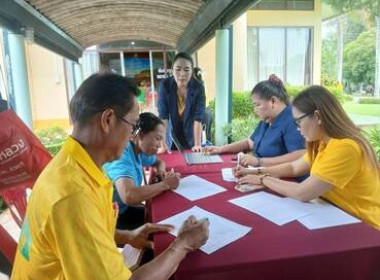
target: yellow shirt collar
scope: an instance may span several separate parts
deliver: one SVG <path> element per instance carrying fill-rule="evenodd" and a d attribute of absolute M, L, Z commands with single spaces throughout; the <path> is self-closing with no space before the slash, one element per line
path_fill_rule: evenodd
<path fill-rule="evenodd" d="M 92 159 L 82 146 L 73 138 L 70 135 L 62 148 L 66 153 L 73 157 L 82 168 L 98 183 L 100 187 L 105 186 L 110 184 L 111 182 L 105 175 L 101 169 L 99 169 Z"/>

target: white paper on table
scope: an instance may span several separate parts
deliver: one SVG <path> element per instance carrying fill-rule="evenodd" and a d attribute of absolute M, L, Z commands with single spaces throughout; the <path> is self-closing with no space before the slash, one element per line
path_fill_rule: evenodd
<path fill-rule="evenodd" d="M 205 244 L 199 249 L 206 253 L 210 254 L 223 247 L 239 239 L 247 234 L 252 228 L 250 227 L 244 226 L 207 211 L 201 208 L 195 206 L 190 209 L 175 215 L 171 217 L 159 222 L 159 224 L 170 224 L 175 226 L 175 229 L 173 231 L 169 232 L 175 236 L 178 236 L 178 231 L 183 223 L 190 215 L 194 215 L 198 219 L 208 218 L 210 224 L 209 229 L 209 238 L 206 244 Z"/>
<path fill-rule="evenodd" d="M 278 225 L 283 225 L 287 223 L 295 220 L 303 216 L 308 215 L 303 210 L 288 206 L 283 200 L 283 199 L 277 196 L 264 192 L 259 192 L 230 200 L 228 201 L 249 211 L 257 214 Z"/>
<path fill-rule="evenodd" d="M 362 222 L 360 220 L 352 216 L 338 208 L 325 201 L 319 199 L 309 204 L 309 214 L 305 216 L 297 219 L 298 221 L 310 230 L 337 226 L 350 224 Z"/>
<path fill-rule="evenodd" d="M 234 174 L 233 176 L 232 168 L 223 168 L 222 170 L 221 168 L 222 176 L 222 177 L 224 181 L 233 182 L 237 182 L 237 178 L 235 178 Z"/>
<path fill-rule="evenodd" d="M 210 182 L 206 180 L 195 175 L 191 175 L 181 179 L 178 188 L 172 191 L 192 201 L 207 197 L 226 191 L 226 189 L 216 184 Z"/>

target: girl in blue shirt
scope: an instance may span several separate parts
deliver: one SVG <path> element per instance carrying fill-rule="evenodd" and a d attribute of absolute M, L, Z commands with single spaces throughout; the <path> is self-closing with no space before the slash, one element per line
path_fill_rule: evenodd
<path fill-rule="evenodd" d="M 292 161 L 301 157 L 305 152 L 305 141 L 298 130 L 294 122 L 285 87 L 282 82 L 276 75 L 272 74 L 269 79 L 261 82 L 254 87 L 251 94 L 253 106 L 256 114 L 262 119 L 250 137 L 246 139 L 231 144 L 218 147 L 214 146 L 206 148 L 211 154 L 230 153 L 235 153 L 252 151 L 254 153 L 241 154 L 239 163 L 245 166 L 249 165 L 254 166 L 269 166 Z"/>
<path fill-rule="evenodd" d="M 145 208 L 141 203 L 167 190 L 175 189 L 179 184 L 179 173 L 165 172 L 165 163 L 156 156 L 158 149 L 160 148 L 164 133 L 164 126 L 163 121 L 152 113 L 146 112 L 140 114 L 139 131 L 131 141 L 126 146 L 121 157 L 113 162 L 105 164 L 104 167 L 109 177 L 114 183 L 114 200 L 119 204 L 119 215 L 117 223 L 117 228 L 122 229 L 133 229 L 145 223 Z M 149 184 L 144 180 L 144 166 L 151 166 L 155 168 L 157 176 L 160 182 Z"/>

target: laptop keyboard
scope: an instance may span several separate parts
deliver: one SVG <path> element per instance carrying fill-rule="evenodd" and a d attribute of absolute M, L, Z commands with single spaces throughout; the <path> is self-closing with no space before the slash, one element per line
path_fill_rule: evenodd
<path fill-rule="evenodd" d="M 220 156 L 216 155 L 205 155 L 201 153 L 186 153 L 185 155 L 187 163 L 190 164 L 200 164 L 215 163 L 219 163 L 223 162 L 223 161 Z"/>

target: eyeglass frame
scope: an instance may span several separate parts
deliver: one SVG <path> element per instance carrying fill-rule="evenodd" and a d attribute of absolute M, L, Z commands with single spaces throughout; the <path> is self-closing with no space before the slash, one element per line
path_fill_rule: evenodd
<path fill-rule="evenodd" d="M 306 117 L 311 115 L 315 113 L 313 112 L 308 112 L 310 113 L 306 113 L 301 116 L 297 118 L 293 118 L 293 120 L 297 128 L 300 128 L 301 123 L 299 122 Z"/>
<path fill-rule="evenodd" d="M 132 123 L 122 117 L 116 113 L 114 111 L 115 116 L 124 122 L 132 126 L 132 137 L 136 137 L 139 133 L 141 129 L 140 122 L 140 120 L 135 124 Z"/>

